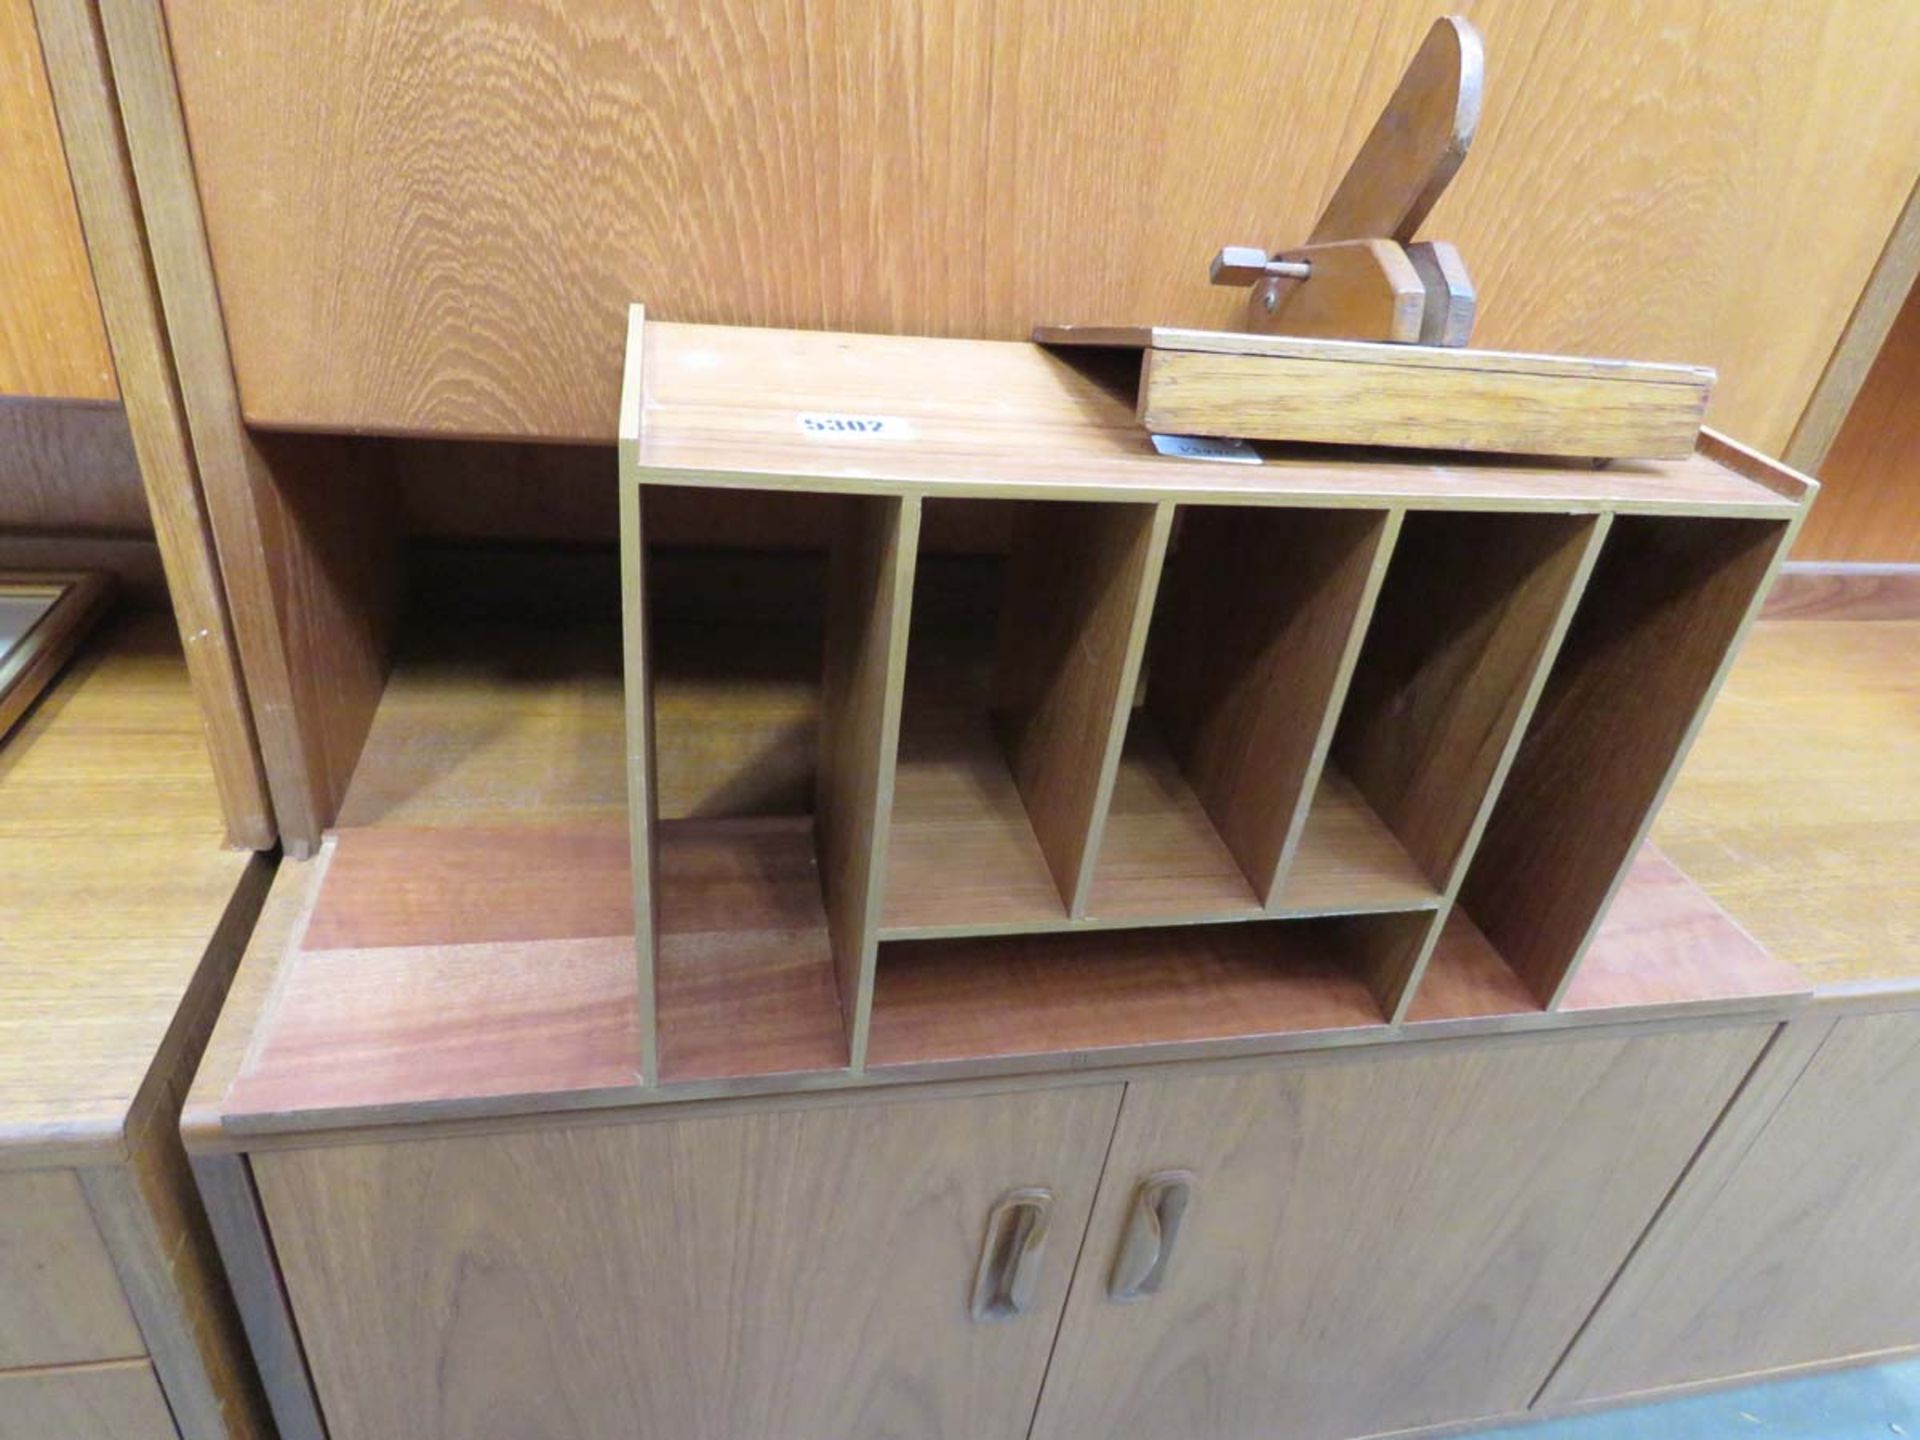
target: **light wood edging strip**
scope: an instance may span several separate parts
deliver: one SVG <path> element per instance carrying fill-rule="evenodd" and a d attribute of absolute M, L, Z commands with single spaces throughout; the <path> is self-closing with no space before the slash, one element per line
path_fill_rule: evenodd
<path fill-rule="evenodd" d="M 1875 266 L 1783 452 L 1783 463 L 1799 471 L 1815 471 L 1826 459 L 1920 273 L 1920 179 L 1916 182 Z"/>
<path fill-rule="evenodd" d="M 640 488 L 630 477 L 628 450 L 637 448 L 640 437 L 643 376 L 644 308 L 631 306 L 627 356 L 620 407 L 622 456 L 618 476 L 622 615 L 623 683 L 628 830 L 634 891 L 635 955 L 642 1084 L 659 1083 L 656 964 L 659 938 L 658 916 L 657 789 L 647 622 L 643 516 Z"/>
<path fill-rule="evenodd" d="M 1786 466 L 1773 462 L 1711 430 L 1702 429 L 1700 449 L 1720 462 L 1800 503 L 1784 529 L 1707 686 L 1636 829 L 1622 859 L 1583 935 L 1560 975 L 1546 1008 L 1558 1010 L 1614 899 L 1645 842 L 1667 794 L 1678 777 L 1688 753 L 1727 678 L 1817 494 L 1818 483 Z"/>
<path fill-rule="evenodd" d="M 102 34 L 90 0 L 35 0 L 36 16 L 93 273 L 193 691 L 202 717 L 230 844 L 263 850 L 275 842 L 276 828 L 233 627 L 154 274 Z"/>
<path fill-rule="evenodd" d="M 311 855 L 337 806 L 378 698 L 383 638 L 378 624 L 364 624 L 350 600 L 341 612 L 324 600 L 342 581 L 325 550 L 342 542 L 310 528 L 313 518 L 291 504 L 275 479 L 275 464 L 245 428 L 200 209 L 161 0 L 100 0 L 100 14 L 178 381 L 225 582 L 265 774 L 282 842 L 293 856 Z M 336 511 L 356 503 L 346 476 L 333 475 L 328 482 L 328 502 Z"/>
<path fill-rule="evenodd" d="M 659 1075 L 657 1021 L 656 962 L 659 942 L 657 825 L 658 819 L 645 587 L 644 542 L 640 488 L 623 477 L 619 480 L 622 584 L 622 615 L 628 828 L 634 895 L 635 957 L 642 1084 L 657 1084 Z"/>
<path fill-rule="evenodd" d="M 855 1073 L 865 1068 L 898 746 L 904 672 L 921 513 L 918 497 L 869 500 L 848 499 L 844 533 L 834 555 L 822 692 L 816 816 L 820 868 L 842 1010 L 848 1029 L 849 1066 Z"/>
<path fill-rule="evenodd" d="M 1405 1020 L 1461 888 L 1554 665 L 1598 560 L 1612 524 L 1612 515 L 1602 514 L 1589 529 L 1582 552 L 1528 682 L 1491 775 L 1446 880 L 1443 895 L 1388 1013 L 1395 1025 Z"/>

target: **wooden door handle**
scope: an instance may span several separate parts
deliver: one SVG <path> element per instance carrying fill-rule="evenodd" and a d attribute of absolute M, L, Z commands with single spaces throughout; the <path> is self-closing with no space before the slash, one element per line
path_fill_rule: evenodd
<path fill-rule="evenodd" d="M 969 1308 L 973 1320 L 981 1322 L 1011 1319 L 1028 1312 L 1037 1285 L 1050 1225 L 1054 1194 L 1045 1187 L 1027 1187 L 1008 1192 L 990 1212 Z"/>
<path fill-rule="evenodd" d="M 1191 1171 L 1171 1170 L 1153 1174 L 1141 1182 L 1110 1276 L 1109 1297 L 1118 1302 L 1134 1301 L 1158 1293 L 1165 1281 L 1175 1245 L 1192 1198 L 1195 1177 Z"/>

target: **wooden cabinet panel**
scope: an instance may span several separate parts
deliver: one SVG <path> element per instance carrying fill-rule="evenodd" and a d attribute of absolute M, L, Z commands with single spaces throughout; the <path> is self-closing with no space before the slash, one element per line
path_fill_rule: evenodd
<path fill-rule="evenodd" d="M 1908 295 L 1818 471 L 1824 489 L 1797 542 L 1793 558 L 1798 560 L 1920 563 L 1920 283 Z"/>
<path fill-rule="evenodd" d="M 1208 287 L 1205 261 L 1223 242 L 1277 246 L 1301 241 L 1434 18 L 1431 0 L 1318 0 L 1283 7 L 1249 0 L 766 3 L 762 0 L 288 0 L 166 0 L 167 20 L 242 398 L 250 419 L 280 425 L 612 438 L 627 303 L 640 299 L 657 318 L 1012 338 L 1041 320 L 1219 325 L 1245 298 Z M 1920 169 L 1920 8 L 1869 0 L 1793 0 L 1729 13 L 1707 0 L 1550 6 L 1534 0 L 1470 0 L 1461 7 L 1485 33 L 1489 85 L 1474 151 L 1426 228 L 1458 243 L 1481 282 L 1480 344 L 1713 364 L 1722 370 L 1713 422 L 1768 451 L 1784 446 Z"/>
<path fill-rule="evenodd" d="M 1707 1167 L 1721 1141 L 1703 1157 L 1702 1181 L 1691 1176 L 1575 1349 L 1547 1397 L 1557 1403 L 1600 1399 L 1920 1345 L 1920 1227 L 1915 1224 L 1915 1197 L 1920 1194 L 1920 1133 L 1914 1126 L 1915 1097 L 1920 1094 L 1920 1011 L 1840 1019 L 1757 1136 L 1729 1168 Z"/>
<path fill-rule="evenodd" d="M 1768 1026 L 1635 1037 L 1574 1037 L 1321 1064 L 1240 1076 L 1175 1079 L 1130 1086 L 1034 1432 L 1036 1440 L 1106 1440 L 1117 1435 L 1209 1440 L 1316 1440 L 1508 1414 L 1525 1408 L 1763 1045 Z M 1194 1189 L 1159 1293 L 1125 1304 L 1108 1298 L 1109 1275 L 1142 1178 L 1176 1166 L 1194 1173 Z"/>
<path fill-rule="evenodd" d="M 255 1157 L 256 1174 L 332 1440 L 629 1439 L 637 1434 L 688 1440 L 859 1440 L 882 1437 L 1024 1440 L 1119 1102 L 1117 1085 L 973 1099 L 867 1104 L 271 1153 Z M 1029 1313 L 994 1323 L 969 1320 L 969 1298 L 991 1208 L 1009 1190 L 1041 1184 L 1056 1191 L 1051 1227 Z"/>
<path fill-rule="evenodd" d="M 178 1440 L 169 1409 L 151 1366 L 143 1360 L 8 1373 L 0 1373 L 0 1440 Z"/>
<path fill-rule="evenodd" d="M 118 392 L 35 25 L 32 0 L 0 0 L 0 190 L 6 197 L 0 208 L 0 394 L 75 399 L 112 399 Z"/>
<path fill-rule="evenodd" d="M 0 1174 L 0 1370 L 55 1365 L 142 1355 L 145 1348 L 76 1175 L 66 1169 Z"/>

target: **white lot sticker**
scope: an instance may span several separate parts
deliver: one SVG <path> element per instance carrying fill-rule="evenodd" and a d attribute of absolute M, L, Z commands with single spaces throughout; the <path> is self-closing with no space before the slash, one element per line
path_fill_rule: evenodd
<path fill-rule="evenodd" d="M 910 440 L 914 437 L 910 422 L 903 417 L 842 414 L 800 414 L 797 419 L 801 431 L 812 438 L 827 440 Z"/>
<path fill-rule="evenodd" d="M 1263 463 L 1261 456 L 1243 439 L 1166 435 L 1156 433 L 1150 437 L 1157 451 L 1164 456 L 1257 465 Z"/>

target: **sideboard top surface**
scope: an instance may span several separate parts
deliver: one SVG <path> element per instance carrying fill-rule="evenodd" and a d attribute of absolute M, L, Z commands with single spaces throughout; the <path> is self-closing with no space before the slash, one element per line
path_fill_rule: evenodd
<path fill-rule="evenodd" d="M 251 873 L 264 881 L 267 864 L 250 853 L 224 848 L 223 820 L 198 715 L 170 618 L 154 613 L 105 624 L 0 748 L 0 1093 L 0 1163 L 35 1164 L 114 1147 L 236 893 Z"/>
<path fill-rule="evenodd" d="M 624 469 L 643 483 L 968 497 L 1340 506 L 1537 510 L 1791 517 L 1803 497 L 1779 493 L 1704 450 L 1683 460 L 1587 463 L 1405 451 L 1258 444 L 1259 464 L 1163 456 L 1134 415 L 1134 355 L 1087 352 L 1071 358 L 1034 343 L 851 334 L 649 322 L 636 310 L 629 338 L 629 371 L 642 379 L 622 400 Z"/>

